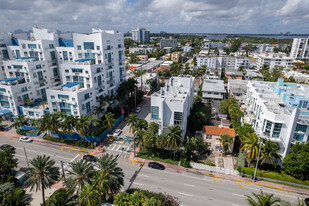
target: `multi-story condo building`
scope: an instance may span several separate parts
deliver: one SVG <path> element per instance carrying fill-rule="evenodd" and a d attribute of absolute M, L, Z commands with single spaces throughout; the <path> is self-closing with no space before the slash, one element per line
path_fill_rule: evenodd
<path fill-rule="evenodd" d="M 249 67 L 249 58 L 245 57 L 233 57 L 225 56 L 209 55 L 201 52 L 197 58 L 197 66 L 200 66 L 198 67 L 205 65 L 208 67 L 220 68 L 218 67 L 233 69 L 238 69 L 239 67 L 243 67 L 244 69 L 248 69 Z"/>
<path fill-rule="evenodd" d="M 241 67 L 244 69 L 249 69 L 249 58 L 245 57 L 237 57 L 236 56 L 235 61 L 234 69 L 239 69 Z M 224 58 L 225 60 L 225 57 Z"/>
<path fill-rule="evenodd" d="M 168 131 L 168 126 L 179 126 L 183 130 L 182 137 L 184 138 L 186 133 L 187 127 L 187 119 L 190 114 L 190 110 L 193 106 L 194 86 L 194 77 L 172 77 L 166 85 L 158 92 L 154 93 L 151 97 L 151 120 L 159 125 L 159 135 Z"/>
<path fill-rule="evenodd" d="M 115 31 L 106 31 L 93 29 L 91 34 L 85 34 L 73 33 L 73 47 L 57 47 L 57 57 L 59 58 L 60 68 L 60 74 L 62 85 L 57 87 L 51 88 L 47 91 L 47 96 L 49 108 L 51 113 L 62 111 L 67 115 L 77 115 L 79 116 L 93 113 L 95 107 L 103 103 L 103 97 L 107 95 L 114 95 L 122 81 L 125 81 L 125 75 L 124 38 L 123 33 L 119 33 Z"/>
<path fill-rule="evenodd" d="M 205 48 L 216 48 L 220 49 L 224 47 L 222 46 L 224 46 L 222 42 L 205 42 L 204 45 Z"/>
<path fill-rule="evenodd" d="M 293 67 L 293 60 L 290 56 L 289 58 L 285 53 L 271 53 L 267 54 L 259 54 L 258 57 L 257 64 L 257 68 L 258 70 L 262 68 L 264 64 L 265 65 L 268 65 L 270 70 L 271 69 L 273 68 L 277 65 L 278 66 L 282 66 L 286 69 L 291 70 Z"/>
<path fill-rule="evenodd" d="M 206 65 L 208 67 L 216 68 L 220 68 L 222 65 L 222 57 L 207 55 L 202 54 L 197 57 L 197 66 L 200 67 L 204 65 Z"/>
<path fill-rule="evenodd" d="M 139 43 L 143 42 L 147 42 L 147 44 L 150 40 L 150 34 L 149 30 L 148 30 L 144 28 L 137 28 L 136 30 L 132 30 L 132 39 L 137 42 Z"/>
<path fill-rule="evenodd" d="M 160 47 L 162 48 L 169 47 L 173 49 L 175 49 L 178 45 L 177 39 L 172 39 L 171 37 L 168 39 L 161 39 L 160 43 Z"/>
<path fill-rule="evenodd" d="M 309 129 L 309 86 L 292 83 L 285 83 L 283 79 L 280 79 L 276 82 L 248 81 L 247 96 L 246 106 L 247 110 L 246 115 L 245 122 L 251 123 L 257 134 L 262 137 L 266 138 L 278 143 L 280 147 L 278 153 L 284 157 L 287 155 L 292 144 L 296 142 L 308 142 Z"/>
<path fill-rule="evenodd" d="M 226 92 L 223 80 L 207 79 L 205 79 L 203 83 L 202 90 L 202 100 L 204 103 L 208 103 L 211 100 L 222 100 L 226 98 Z"/>
<path fill-rule="evenodd" d="M 273 52 L 276 47 L 276 45 L 268 44 L 257 44 L 256 46 L 259 53 L 273 53 Z"/>
<path fill-rule="evenodd" d="M 294 59 L 301 59 L 299 60 L 305 59 L 309 59 L 309 38 L 294 38 L 291 50 L 290 57 Z"/>

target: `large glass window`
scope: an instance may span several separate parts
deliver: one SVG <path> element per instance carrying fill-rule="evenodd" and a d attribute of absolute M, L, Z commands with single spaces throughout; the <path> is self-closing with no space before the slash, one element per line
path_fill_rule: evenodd
<path fill-rule="evenodd" d="M 36 49 L 37 48 L 36 44 L 28 44 L 28 49 Z"/>
<path fill-rule="evenodd" d="M 301 134 L 295 133 L 293 137 L 293 139 L 301 142 L 301 140 L 302 142 L 304 138 L 304 134 Z"/>
<path fill-rule="evenodd" d="M 90 103 L 90 102 L 87 102 L 86 105 L 86 110 L 88 114 L 91 110 Z"/>
<path fill-rule="evenodd" d="M 280 123 L 275 123 L 272 137 L 275 138 L 279 138 L 282 126 L 282 124 Z"/>
<path fill-rule="evenodd" d="M 177 126 L 175 125 L 181 126 L 182 122 L 182 118 L 183 114 L 182 112 L 174 112 L 174 125 Z"/>
<path fill-rule="evenodd" d="M 59 99 L 69 100 L 69 96 L 67 95 L 60 95 L 59 93 L 58 98 Z"/>
<path fill-rule="evenodd" d="M 68 60 L 68 56 L 67 51 L 63 51 L 63 60 Z"/>
<path fill-rule="evenodd" d="M 307 125 L 303 125 L 297 124 L 296 127 L 295 131 L 298 132 L 302 132 L 306 133 L 307 127 Z"/>
<path fill-rule="evenodd" d="M 77 50 L 81 50 L 81 45 L 77 45 Z"/>
<path fill-rule="evenodd" d="M 269 136 L 271 131 L 272 123 L 271 121 L 266 120 L 266 124 L 264 134 L 268 136 Z"/>
<path fill-rule="evenodd" d="M 84 49 L 87 50 L 94 50 L 94 42 L 84 42 Z"/>
<path fill-rule="evenodd" d="M 53 60 L 57 59 L 56 58 L 55 51 L 51 51 L 50 53 L 52 61 Z"/>
<path fill-rule="evenodd" d="M 155 106 L 152 106 L 151 109 L 152 119 L 159 119 L 159 107 Z"/>

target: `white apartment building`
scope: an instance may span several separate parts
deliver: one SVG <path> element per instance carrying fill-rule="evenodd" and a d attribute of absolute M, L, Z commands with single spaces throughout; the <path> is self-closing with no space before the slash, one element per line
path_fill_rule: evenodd
<path fill-rule="evenodd" d="M 299 60 L 305 59 L 309 59 L 309 38 L 294 38 L 291 50 L 290 57 L 294 59 L 301 59 Z"/>
<path fill-rule="evenodd" d="M 197 62 L 197 66 L 200 67 L 204 65 L 206 65 L 208 67 L 217 68 L 221 67 L 222 63 L 222 57 L 215 56 L 211 56 L 205 55 L 201 54 L 203 55 L 200 55 L 196 58 Z"/>
<path fill-rule="evenodd" d="M 234 97 L 239 104 L 240 105 L 245 105 L 246 98 L 247 98 L 246 94 L 247 92 L 247 88 L 248 80 L 230 79 L 228 79 L 227 90 L 229 97 Z"/>
<path fill-rule="evenodd" d="M 216 48 L 220 49 L 223 48 L 224 44 L 221 42 L 205 42 L 204 45 L 205 48 Z"/>
<path fill-rule="evenodd" d="M 142 75 L 141 76 L 136 78 L 137 82 L 137 86 L 139 89 L 140 87 L 142 91 L 150 91 L 151 89 L 151 84 L 153 81 L 157 81 L 157 75 L 158 77 L 157 73 L 146 73 Z"/>
<path fill-rule="evenodd" d="M 307 83 L 308 85 L 309 81 L 309 76 L 308 74 L 304 74 L 296 71 L 285 71 L 284 74 L 286 78 L 293 77 L 294 80 L 295 78 L 295 82 L 302 83 Z"/>
<path fill-rule="evenodd" d="M 126 74 L 125 69 L 124 44 L 124 38 L 123 33 L 119 33 L 115 31 L 106 31 L 95 29 L 93 29 L 91 34 L 85 34 L 73 33 L 73 47 L 57 47 L 57 57 L 59 58 L 60 74 L 62 85 L 47 90 L 47 96 L 49 108 L 51 113 L 58 112 L 64 112 L 68 115 L 79 115 L 93 114 L 94 108 L 103 103 L 103 97 L 107 95 L 115 95 L 119 86 L 125 79 Z"/>
<path fill-rule="evenodd" d="M 278 143 L 280 147 L 278 153 L 282 155 L 283 159 L 287 155 L 292 144 L 296 142 L 308 142 L 309 129 L 309 114 L 308 110 L 309 106 L 308 102 L 309 100 L 309 86 L 292 83 L 285 83 L 283 79 L 278 79 L 278 82 L 249 81 L 247 87 L 247 94 L 246 109 L 247 107 L 245 122 L 252 124 L 253 127 L 258 135 Z"/>
<path fill-rule="evenodd" d="M 177 39 L 172 39 L 171 37 L 168 39 L 161 39 L 160 42 L 160 46 L 161 48 L 170 47 L 172 49 L 174 49 L 179 46 L 178 45 Z"/>
<path fill-rule="evenodd" d="M 194 86 L 194 77 L 172 77 L 160 91 L 155 93 L 151 97 L 151 121 L 156 122 L 159 126 L 159 134 L 163 133 L 168 132 L 168 126 L 174 126 L 178 125 L 183 131 L 182 136 L 184 138 L 186 133 L 187 127 L 187 119 L 190 114 L 190 110 L 193 106 Z"/>
<path fill-rule="evenodd" d="M 286 69 L 291 70 L 293 67 L 293 59 L 285 54 L 286 53 L 272 53 L 266 54 L 262 53 L 264 54 L 259 54 L 257 60 L 257 68 L 258 70 L 262 68 L 264 64 L 269 66 L 269 69 L 271 69 L 275 67 L 276 65 L 281 66 L 282 66 Z"/>
<path fill-rule="evenodd" d="M 222 100 L 226 98 L 226 92 L 223 80 L 205 79 L 203 83 L 202 90 L 202 100 L 205 104 L 206 103 L 210 100 Z"/>
<path fill-rule="evenodd" d="M 150 34 L 149 30 L 148 30 L 144 28 L 138 28 L 134 30 L 132 30 L 132 40 L 133 40 L 139 43 L 142 42 L 147 42 L 147 44 L 150 40 Z"/>
<path fill-rule="evenodd" d="M 249 58 L 240 56 L 239 57 L 221 56 L 211 55 L 207 55 L 204 50 L 201 54 L 201 51 L 199 55 L 197 58 L 197 66 L 201 67 L 201 66 L 205 65 L 208 67 L 209 67 L 220 68 L 218 67 L 233 69 L 239 69 L 237 68 L 242 67 L 245 69 L 249 69 Z"/>
<path fill-rule="evenodd" d="M 247 69 L 245 70 L 249 69 L 249 58 L 245 57 L 237 57 L 236 56 L 235 61 L 234 69 L 238 69 L 239 67 L 243 67 L 243 69 Z"/>
<path fill-rule="evenodd" d="M 260 53 L 273 53 L 275 48 L 276 48 L 276 45 L 268 44 L 257 44 L 256 47 L 257 47 L 257 51 Z"/>

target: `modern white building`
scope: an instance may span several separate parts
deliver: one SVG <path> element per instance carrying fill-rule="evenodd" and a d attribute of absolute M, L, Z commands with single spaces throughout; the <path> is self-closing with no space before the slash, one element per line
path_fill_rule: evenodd
<path fill-rule="evenodd" d="M 151 97 L 151 120 L 159 125 L 159 134 L 163 133 L 168 132 L 168 126 L 179 126 L 183 130 L 182 137 L 184 138 L 186 133 L 187 127 L 187 119 L 190 114 L 190 110 L 193 106 L 194 86 L 194 77 L 172 77 L 160 91 L 155 93 Z"/>
<path fill-rule="evenodd" d="M 132 40 L 133 40 L 139 43 L 143 42 L 147 42 L 147 44 L 150 40 L 150 34 L 149 30 L 148 30 L 144 28 L 138 28 L 134 30 L 132 30 Z"/>
<path fill-rule="evenodd" d="M 192 46 L 183 46 L 182 48 L 184 53 L 190 53 L 192 50 Z"/>
<path fill-rule="evenodd" d="M 197 60 L 197 66 L 200 67 L 204 65 L 208 67 L 217 68 L 221 67 L 222 63 L 222 57 L 206 55 L 201 54 L 203 55 L 199 55 L 196 60 Z"/>
<path fill-rule="evenodd" d="M 170 47 L 172 49 L 174 49 L 179 46 L 178 45 L 177 39 L 172 39 L 171 37 L 168 39 L 161 39 L 160 42 L 160 46 L 161 48 Z"/>
<path fill-rule="evenodd" d="M 264 64 L 269 66 L 269 69 L 271 69 L 275 67 L 276 65 L 278 66 L 282 66 L 286 69 L 291 70 L 293 67 L 293 59 L 285 54 L 286 53 L 272 53 L 266 54 L 262 53 L 264 54 L 259 54 L 257 60 L 257 68 L 258 70 L 262 68 Z"/>
<path fill-rule="evenodd" d="M 216 48 L 220 49 L 223 48 L 224 44 L 221 42 L 210 42 L 208 41 L 204 43 L 204 47 L 209 49 L 210 48 Z"/>
<path fill-rule="evenodd" d="M 124 43 L 124 38 L 123 33 L 119 33 L 115 31 L 106 31 L 97 29 L 93 29 L 91 34 L 87 34 L 73 33 L 73 47 L 57 47 L 57 57 L 59 58 L 60 68 L 60 74 L 62 85 L 57 87 L 51 88 L 47 90 L 47 99 L 51 114 L 52 113 L 61 111 L 69 115 L 79 115 L 93 114 L 94 108 L 103 103 L 103 97 L 107 95 L 115 95 L 119 86 L 125 79 L 126 74 L 125 70 Z"/>
<path fill-rule="evenodd" d="M 239 104 L 240 105 L 245 105 L 246 98 L 247 98 L 246 94 L 247 92 L 247 88 L 248 80 L 230 79 L 228 79 L 227 90 L 229 98 L 230 97 L 234 97 Z"/>
<path fill-rule="evenodd" d="M 205 79 L 203 83 L 202 90 L 202 100 L 205 104 L 206 103 L 210 100 L 222 100 L 226 98 L 226 92 L 223 80 Z"/>
<path fill-rule="evenodd" d="M 198 58 L 197 56 L 197 66 L 201 67 L 201 66 L 205 65 L 208 67 L 212 67 L 217 68 L 222 67 L 220 68 L 238 69 L 239 67 L 243 67 L 244 69 L 248 69 L 249 67 L 249 59 L 250 58 L 241 56 L 237 57 L 224 56 L 210 55 L 206 54 L 203 50 L 202 54 L 200 51 Z"/>
<path fill-rule="evenodd" d="M 246 109 L 247 107 L 245 122 L 250 123 L 258 135 L 278 143 L 280 147 L 278 153 L 282 155 L 283 159 L 287 155 L 292 144 L 299 142 L 308 142 L 309 129 L 309 114 L 308 110 L 309 106 L 309 86 L 292 83 L 285 83 L 283 79 L 279 79 L 275 82 L 249 81 L 247 87 L 247 94 Z"/>
<path fill-rule="evenodd" d="M 290 57 L 294 59 L 301 59 L 299 60 L 305 59 L 309 59 L 309 38 L 294 38 L 291 50 Z"/>
<path fill-rule="evenodd" d="M 137 87 L 141 89 L 143 91 L 150 91 L 151 89 L 151 84 L 153 81 L 157 81 L 157 75 L 158 77 L 157 73 L 146 73 L 142 75 L 141 76 L 136 78 L 137 82 Z"/>
<path fill-rule="evenodd" d="M 257 44 L 256 46 L 259 53 L 273 53 L 275 48 L 276 48 L 276 45 L 268 44 Z"/>
<path fill-rule="evenodd" d="M 305 83 L 309 84 L 309 76 L 308 74 L 304 74 L 296 71 L 285 71 L 284 74 L 286 78 L 293 77 L 293 78 L 295 81 L 296 82 L 301 83 Z"/>

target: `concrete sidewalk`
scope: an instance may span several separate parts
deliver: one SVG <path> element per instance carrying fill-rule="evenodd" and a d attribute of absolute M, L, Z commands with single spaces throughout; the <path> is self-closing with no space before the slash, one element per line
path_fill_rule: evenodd
<path fill-rule="evenodd" d="M 243 182 L 250 184 L 253 184 L 261 186 L 285 191 L 289 191 L 301 194 L 308 195 L 309 195 L 309 190 L 290 186 L 264 181 L 260 181 L 254 182 L 253 180 L 239 176 L 228 175 L 224 174 L 211 172 L 209 171 L 201 170 L 190 168 L 186 168 L 178 165 L 174 165 L 160 162 L 163 166 L 164 164 L 165 168 L 173 170 L 179 173 L 183 172 L 187 172 L 197 174 L 204 175 L 212 177 L 225 179 L 234 181 Z M 145 164 L 147 166 L 149 162 L 153 162 L 152 160 L 144 159 L 136 157 L 134 159 L 133 154 L 132 152 L 129 157 L 129 160 L 132 161 Z"/>

